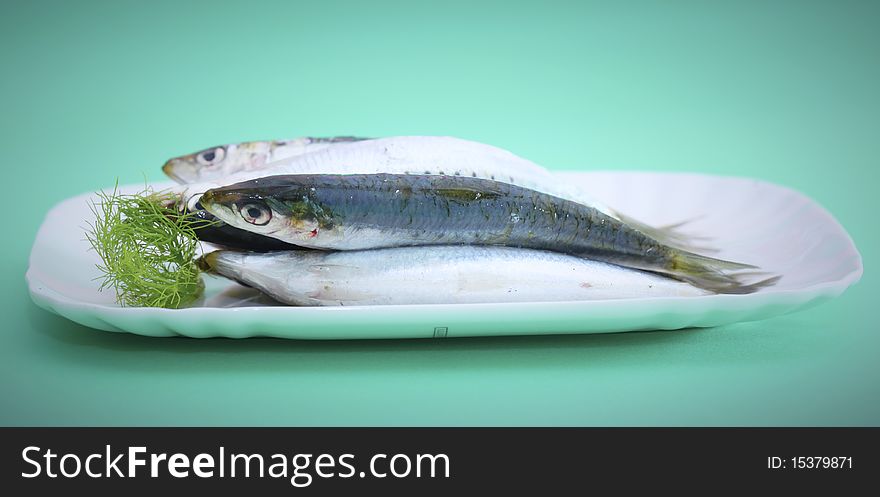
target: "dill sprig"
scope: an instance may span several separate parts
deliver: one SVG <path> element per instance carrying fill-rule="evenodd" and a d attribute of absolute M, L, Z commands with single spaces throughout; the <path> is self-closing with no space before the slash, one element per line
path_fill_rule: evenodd
<path fill-rule="evenodd" d="M 199 245 L 195 230 L 206 222 L 180 213 L 174 206 L 178 197 L 171 193 L 158 193 L 147 187 L 137 194 L 121 194 L 116 184 L 112 193 L 99 192 L 97 201 L 92 202 L 90 207 L 96 218 L 87 235 L 87 239 L 102 261 L 97 267 L 102 273 L 100 291 L 110 288 L 115 290 L 117 302 L 122 306 L 142 307 L 180 308 L 191 304 L 203 294 L 204 286 L 196 261 Z"/>

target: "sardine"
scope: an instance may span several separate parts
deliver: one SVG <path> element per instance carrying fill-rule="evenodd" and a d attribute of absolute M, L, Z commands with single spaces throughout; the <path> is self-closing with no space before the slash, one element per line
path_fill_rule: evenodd
<path fill-rule="evenodd" d="M 210 174 L 211 166 L 199 166 L 198 156 L 171 160 L 165 168 L 177 171 L 192 171 L 207 181 L 180 187 L 179 192 L 189 210 L 195 210 L 201 194 L 210 189 L 271 175 L 302 174 L 371 174 L 375 173 L 427 175 L 443 175 L 482 178 L 523 187 L 590 206 L 666 244 L 688 250 L 698 249 L 696 239 L 679 231 L 679 225 L 654 227 L 626 215 L 600 202 L 587 192 L 563 182 L 539 165 L 500 148 L 477 142 L 450 137 L 434 136 L 400 136 L 347 142 L 334 142 L 332 145 L 308 154 L 294 154 L 283 160 L 273 161 L 264 154 L 235 151 L 234 160 L 230 160 L 228 151 L 222 168 L 223 174 Z M 250 142 L 248 149 L 268 149 L 273 142 Z"/>
<path fill-rule="evenodd" d="M 570 301 L 659 297 L 689 297 L 710 294 L 686 283 L 647 272 L 547 251 L 483 246 L 436 246 L 393 248 L 340 252 L 288 251 L 260 254 L 225 251 L 212 252 L 200 260 L 203 269 L 255 288 L 283 303 L 309 306 L 488 303 L 493 302 Z"/>
<path fill-rule="evenodd" d="M 336 250 L 357 250 L 404 246 L 461 244 L 509 246 L 553 251 L 668 275 L 718 293 L 749 293 L 760 287 L 745 284 L 726 272 L 757 268 L 750 265 L 710 258 L 665 245 L 636 229 L 589 206 L 514 185 L 473 177 L 425 175 L 364 174 L 360 175 L 288 175 L 263 178 L 207 191 L 201 198 L 201 206 L 221 220 L 233 226 L 303 247 Z"/>
<path fill-rule="evenodd" d="M 369 140 L 365 138 L 347 136 L 325 138 L 311 137 L 300 137 L 288 140 L 254 141 L 215 146 L 190 154 L 169 159 L 162 168 L 165 174 L 174 180 L 182 184 L 210 181 L 221 181 L 225 177 L 233 174 L 262 169 L 269 163 L 321 150 L 335 144 Z"/>

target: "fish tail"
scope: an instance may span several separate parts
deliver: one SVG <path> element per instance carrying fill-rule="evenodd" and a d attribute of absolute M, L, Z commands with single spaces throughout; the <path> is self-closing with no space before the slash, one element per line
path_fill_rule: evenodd
<path fill-rule="evenodd" d="M 671 261 L 670 273 L 677 278 L 709 291 L 720 294 L 748 294 L 773 285 L 779 280 L 782 276 L 771 276 L 754 283 L 745 283 L 743 278 L 767 273 L 757 273 L 753 271 L 742 273 L 742 271 L 759 269 L 756 266 L 709 257 L 685 251 L 675 251 Z"/>

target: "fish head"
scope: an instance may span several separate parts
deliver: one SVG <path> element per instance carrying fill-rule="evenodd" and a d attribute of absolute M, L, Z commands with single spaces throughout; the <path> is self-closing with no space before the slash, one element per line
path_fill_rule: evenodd
<path fill-rule="evenodd" d="M 305 181 L 284 179 L 297 176 L 278 176 L 248 181 L 225 187 L 208 190 L 200 199 L 201 206 L 222 221 L 237 228 L 275 238 L 298 245 L 307 246 L 322 231 L 333 227 L 332 214 L 314 198 L 314 190 Z"/>
<path fill-rule="evenodd" d="M 184 184 L 202 182 L 215 181 L 232 174 L 258 168 L 270 160 L 273 151 L 277 146 L 277 142 L 271 141 L 254 141 L 210 147 L 198 152 L 169 159 L 163 166 L 163 170 L 166 175 L 178 182 Z"/>

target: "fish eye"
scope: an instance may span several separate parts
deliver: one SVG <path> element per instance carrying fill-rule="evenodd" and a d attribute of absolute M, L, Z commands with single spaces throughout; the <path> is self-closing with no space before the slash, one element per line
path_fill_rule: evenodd
<path fill-rule="evenodd" d="M 239 209 L 240 214 L 245 221 L 256 226 L 264 226 L 270 222 L 272 218 L 272 212 L 267 206 L 254 203 L 250 203 L 243 206 Z"/>
<path fill-rule="evenodd" d="M 199 164 L 206 166 L 216 164 L 224 160 L 226 153 L 225 149 L 222 147 L 217 147 L 215 148 L 207 149 L 197 154 L 196 159 Z"/>

